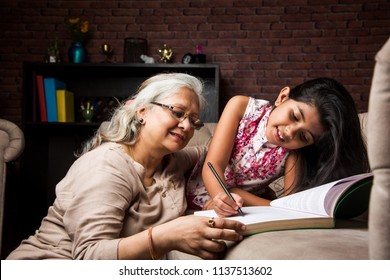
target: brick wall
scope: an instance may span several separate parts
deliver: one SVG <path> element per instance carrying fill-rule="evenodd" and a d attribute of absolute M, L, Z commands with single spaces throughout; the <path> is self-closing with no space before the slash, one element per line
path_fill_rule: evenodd
<path fill-rule="evenodd" d="M 142 37 L 148 40 L 149 55 L 159 60 L 156 50 L 166 42 L 174 51 L 174 62 L 180 63 L 183 55 L 188 52 L 194 53 L 196 44 L 202 45 L 207 56 L 207 62 L 219 64 L 221 69 L 221 107 L 232 96 L 240 94 L 273 100 L 282 87 L 295 85 L 309 78 L 328 75 L 341 81 L 353 95 L 359 111 L 367 110 L 370 86 L 374 63 L 374 56 L 390 35 L 390 2 L 386 0 L 258 0 L 210 0 L 188 1 L 184 0 L 168 1 L 83 1 L 3 0 L 0 9 L 0 117 L 20 123 L 21 119 L 22 61 L 43 61 L 48 43 L 56 37 L 60 39 L 62 60 L 67 61 L 66 53 L 71 41 L 70 36 L 62 23 L 69 17 L 81 17 L 90 21 L 91 37 L 87 43 L 90 62 L 99 62 L 103 60 L 98 48 L 106 41 L 114 47 L 112 62 L 122 62 L 124 37 Z"/>

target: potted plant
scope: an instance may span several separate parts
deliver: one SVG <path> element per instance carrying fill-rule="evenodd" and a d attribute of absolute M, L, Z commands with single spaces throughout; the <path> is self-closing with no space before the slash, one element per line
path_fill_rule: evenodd
<path fill-rule="evenodd" d="M 54 39 L 56 40 L 52 41 L 49 43 L 47 51 L 48 51 L 48 62 L 51 63 L 55 63 L 60 62 L 59 50 L 59 46 L 58 39 Z"/>

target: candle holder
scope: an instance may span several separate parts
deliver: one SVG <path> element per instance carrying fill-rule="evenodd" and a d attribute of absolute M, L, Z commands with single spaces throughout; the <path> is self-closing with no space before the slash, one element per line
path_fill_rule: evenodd
<path fill-rule="evenodd" d="M 105 56 L 105 58 L 103 62 L 108 63 L 112 55 L 113 49 L 111 45 L 107 43 L 103 43 L 100 48 L 100 52 Z"/>

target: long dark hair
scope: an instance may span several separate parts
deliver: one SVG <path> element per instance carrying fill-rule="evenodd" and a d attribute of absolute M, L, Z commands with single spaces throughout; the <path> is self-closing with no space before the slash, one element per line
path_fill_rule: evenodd
<path fill-rule="evenodd" d="M 295 101 L 302 102 L 313 105 L 317 108 L 320 116 L 320 121 L 325 131 L 318 140 L 312 145 L 303 148 L 297 151 L 298 155 L 298 175 L 293 184 L 293 192 L 310 188 L 311 187 L 323 184 L 349 176 L 369 171 L 369 166 L 365 140 L 364 140 L 358 115 L 353 99 L 344 86 L 334 79 L 328 78 L 317 78 L 303 83 L 291 89 L 289 97 Z"/>

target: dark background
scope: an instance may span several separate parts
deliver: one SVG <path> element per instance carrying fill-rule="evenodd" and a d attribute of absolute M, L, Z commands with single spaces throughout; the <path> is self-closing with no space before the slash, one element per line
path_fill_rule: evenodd
<path fill-rule="evenodd" d="M 287 85 L 293 86 L 309 78 L 329 76 L 340 80 L 352 94 L 360 111 L 367 110 L 369 93 L 375 54 L 390 35 L 390 2 L 386 0 L 238 0 L 154 1 L 88 1 L 2 0 L 0 10 L 0 117 L 19 123 L 21 122 L 22 76 L 22 62 L 43 62 L 50 41 L 59 38 L 62 61 L 67 61 L 67 50 L 71 43 L 70 35 L 63 22 L 70 17 L 80 17 L 90 22 L 90 37 L 86 44 L 90 63 L 105 60 L 98 48 L 106 41 L 114 47 L 112 62 L 123 62 L 124 38 L 129 37 L 139 37 L 147 39 L 149 56 L 160 62 L 157 50 L 167 43 L 174 51 L 174 62 L 180 63 L 184 53 L 195 53 L 195 45 L 202 45 L 208 62 L 220 65 L 221 73 L 221 109 L 230 97 L 240 94 L 273 100 L 281 88 Z"/>

